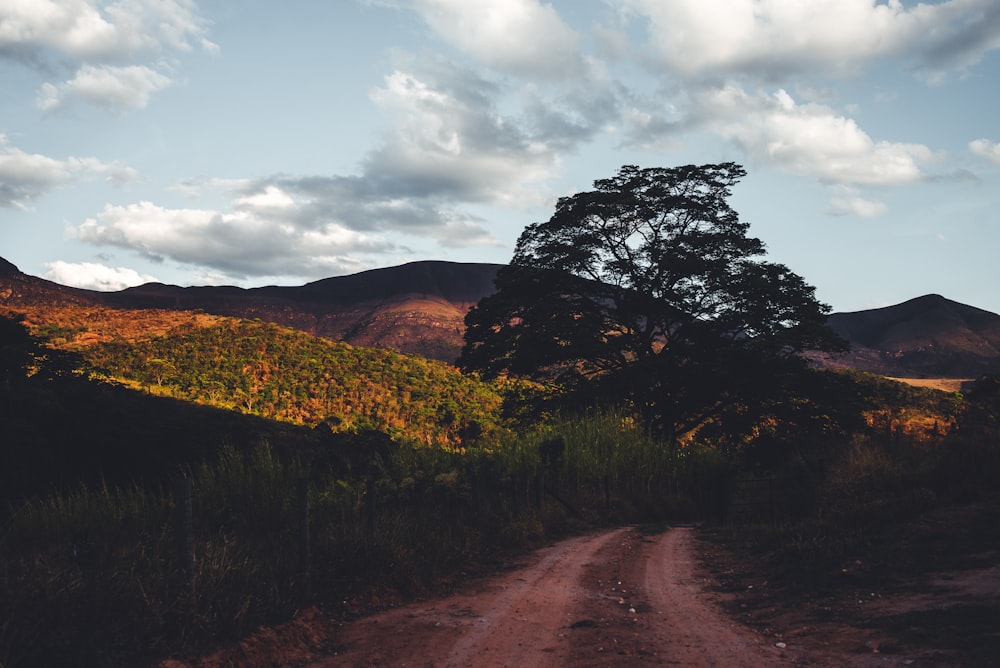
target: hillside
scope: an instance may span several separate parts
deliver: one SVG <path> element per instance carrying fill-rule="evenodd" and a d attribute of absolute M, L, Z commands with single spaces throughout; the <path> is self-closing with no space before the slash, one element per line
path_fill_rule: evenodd
<path fill-rule="evenodd" d="M 500 397 L 496 388 L 464 375 L 446 363 L 392 351 L 351 346 L 269 323 L 184 312 L 151 310 L 123 311 L 102 307 L 72 306 L 30 308 L 37 339 L 30 336 L 20 322 L 0 316 L 0 444 L 0 467 L 0 517 L 8 501 L 49 490 L 71 487 L 75 482 L 124 484 L 132 479 L 156 481 L 173 474 L 178 466 L 212 458 L 225 443 L 243 449 L 265 441 L 288 451 L 347 442 L 353 435 L 373 430 L 414 443 L 449 448 L 471 445 L 498 428 Z M 41 345 L 58 340 L 55 350 Z"/>
<path fill-rule="evenodd" d="M 1000 373 L 1000 315 L 949 300 L 939 295 L 926 295 L 889 307 L 853 312 L 831 314 L 828 321 L 831 327 L 851 344 L 852 350 L 846 354 L 814 356 L 825 366 L 854 368 L 880 374 L 905 378 L 975 378 L 984 374 Z"/>
<path fill-rule="evenodd" d="M 151 327 L 155 331 L 165 331 L 164 312 L 196 311 L 206 314 L 263 320 L 359 346 L 397 350 L 451 363 L 456 360 L 463 342 L 464 317 L 470 307 L 494 290 L 493 281 L 501 265 L 426 261 L 325 279 L 299 286 L 243 289 L 235 287 L 182 287 L 153 283 L 110 293 L 73 289 L 21 273 L 14 265 L 0 259 L 0 306 L 28 313 L 30 325 L 62 328 L 73 334 L 74 307 L 105 310 L 103 317 L 90 317 L 85 336 L 107 341 L 123 328 Z M 828 319 L 832 328 L 852 345 L 852 351 L 841 355 L 810 354 L 816 365 L 834 368 L 853 368 L 898 378 L 974 378 L 984 374 L 1000 373 L 1000 315 L 931 294 L 893 306 L 856 312 L 834 313 Z M 31 311 L 38 306 L 45 306 L 47 322 L 37 322 Z M 72 309 L 53 323 L 54 307 Z M 118 314 L 135 312 L 134 322 Z"/>
<path fill-rule="evenodd" d="M 230 286 L 183 287 L 153 283 L 112 293 L 73 289 L 21 273 L 14 265 L 0 259 L 0 305 L 11 307 L 70 305 L 135 309 L 199 310 L 209 314 L 264 320 L 328 338 L 366 347 L 386 348 L 453 363 L 461 349 L 465 312 L 484 296 L 493 292 L 493 280 L 499 265 L 426 261 L 325 279 L 300 286 L 244 289 Z"/>
<path fill-rule="evenodd" d="M 0 304 L 13 306 L 43 304 L 58 304 L 93 305 L 99 303 L 100 293 L 72 288 L 22 273 L 16 266 L 0 257 Z"/>
<path fill-rule="evenodd" d="M 495 425 L 501 401 L 495 389 L 437 361 L 380 349 L 351 346 L 264 322 L 221 318 L 212 324 L 192 323 L 176 327 L 161 335 L 132 341 L 119 340 L 90 346 L 81 351 L 86 363 L 110 377 L 157 394 L 299 424 L 316 425 L 321 423 L 334 432 L 373 429 L 434 446 L 461 446 Z"/>

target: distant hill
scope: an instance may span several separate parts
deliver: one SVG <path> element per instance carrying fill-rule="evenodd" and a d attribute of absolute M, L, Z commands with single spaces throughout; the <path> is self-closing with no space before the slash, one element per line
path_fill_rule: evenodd
<path fill-rule="evenodd" d="M 453 363 L 457 358 L 463 342 L 464 317 L 471 306 L 494 291 L 494 277 L 502 265 L 425 261 L 320 280 L 300 286 L 243 289 L 235 287 L 182 287 L 152 283 L 116 292 L 100 292 L 71 288 L 24 274 L 0 257 L 0 305 L 88 305 L 120 309 L 201 310 L 208 314 L 259 319 L 360 346 L 391 349 Z M 852 345 L 851 352 L 837 355 L 813 354 L 809 357 L 820 366 L 857 369 L 901 378 L 974 378 L 986 373 L 1000 373 L 1000 315 L 955 302 L 938 295 L 926 295 L 891 307 L 831 314 L 829 325 Z"/>
<path fill-rule="evenodd" d="M 13 264 L 0 259 L 0 303 L 13 307 L 20 305 L 100 305 L 120 309 L 200 310 L 211 314 L 264 320 L 355 345 L 392 349 L 453 363 L 461 350 L 465 313 L 483 297 L 493 292 L 495 274 L 501 265 L 426 261 L 325 279 L 295 287 L 267 287 L 247 289 L 229 286 L 187 287 L 151 283 L 117 292 L 103 292 L 75 289 L 21 273 Z"/>
<path fill-rule="evenodd" d="M 30 305 L 49 304 L 72 305 L 95 305 L 100 303 L 98 297 L 101 293 L 73 288 L 22 273 L 16 266 L 0 257 L 0 305 Z"/>
<path fill-rule="evenodd" d="M 828 318 L 829 325 L 852 345 L 852 351 L 837 355 L 817 355 L 811 356 L 824 366 L 854 368 L 884 375 L 907 378 L 975 378 L 981 375 L 1000 373 L 1000 315 L 950 300 L 932 293 L 894 306 L 855 312 L 835 313 Z"/>

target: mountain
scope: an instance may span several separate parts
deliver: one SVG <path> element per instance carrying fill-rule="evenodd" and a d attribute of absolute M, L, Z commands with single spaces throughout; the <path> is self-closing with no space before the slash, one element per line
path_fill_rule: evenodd
<path fill-rule="evenodd" d="M 1000 373 L 1000 315 L 950 300 L 935 294 L 920 297 L 892 306 L 862 311 L 830 314 L 828 324 L 852 345 L 852 351 L 843 354 L 811 356 L 824 366 L 853 368 L 890 376 L 912 378 L 973 378 L 986 374 Z"/>
<path fill-rule="evenodd" d="M 55 304 L 68 305 L 95 305 L 100 303 L 97 297 L 101 293 L 69 287 L 22 273 L 16 266 L 0 257 L 0 305 L 8 305 L 12 306 L 23 305 Z"/>
<path fill-rule="evenodd" d="M 496 272 L 503 265 L 425 261 L 320 280 L 295 287 L 182 287 L 153 283 L 110 293 L 71 288 L 21 273 L 14 265 L 0 258 L 0 304 L 15 308 L 20 305 L 102 306 L 117 309 L 200 310 L 210 314 L 269 321 L 313 334 L 366 347 L 386 348 L 449 362 L 456 360 L 463 342 L 465 313 L 479 300 L 493 292 Z M 832 314 L 828 321 L 832 328 L 852 345 L 852 351 L 840 355 L 810 354 L 817 366 L 858 369 L 895 377 L 918 378 L 971 378 L 1000 372 L 1000 315 L 931 294 L 884 308 Z"/>
<path fill-rule="evenodd" d="M 494 292 L 493 280 L 500 265 L 425 261 L 321 280 L 296 287 L 273 286 L 247 289 L 229 286 L 185 287 L 152 283 L 116 292 L 100 292 L 70 288 L 21 273 L 13 264 L 0 259 L 0 303 L 8 306 L 53 304 L 105 306 L 118 309 L 200 310 L 212 314 L 262 320 L 292 327 L 313 334 L 361 346 L 387 348 L 453 363 L 461 350 L 465 313 L 484 296 Z"/>

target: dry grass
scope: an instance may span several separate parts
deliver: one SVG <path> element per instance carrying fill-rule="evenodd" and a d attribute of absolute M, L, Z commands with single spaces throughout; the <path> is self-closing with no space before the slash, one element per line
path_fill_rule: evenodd
<path fill-rule="evenodd" d="M 160 335 L 180 326 L 210 327 L 227 318 L 191 311 L 179 311 L 152 309 L 121 310 L 100 306 L 54 306 L 20 305 L 3 309 L 0 316 L 18 313 L 25 314 L 25 323 L 33 335 L 50 333 L 50 344 L 57 348 L 76 349 L 114 340 L 126 339 L 132 341 Z"/>
<path fill-rule="evenodd" d="M 966 383 L 970 383 L 975 379 L 951 378 L 935 378 L 931 379 L 919 378 L 910 378 L 890 377 L 886 376 L 891 380 L 908 384 L 914 386 L 941 390 L 947 392 L 960 392 Z"/>

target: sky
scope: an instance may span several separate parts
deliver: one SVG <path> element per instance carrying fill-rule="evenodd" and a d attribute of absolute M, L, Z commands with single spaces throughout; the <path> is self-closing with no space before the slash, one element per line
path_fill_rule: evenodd
<path fill-rule="evenodd" d="M 77 287 L 111 291 L 151 281 L 183 285 L 291 285 L 419 260 L 505 263 L 523 227 L 550 218 L 557 198 L 583 192 L 626 165 L 654 168 L 736 161 L 748 171 L 729 201 L 767 247 L 767 260 L 785 264 L 817 289 L 818 299 L 840 312 L 882 307 L 931 293 L 1000 314 L 1000 0 L 670 0 L 283 0 L 0 0 L 0 255 L 27 273 Z"/>

